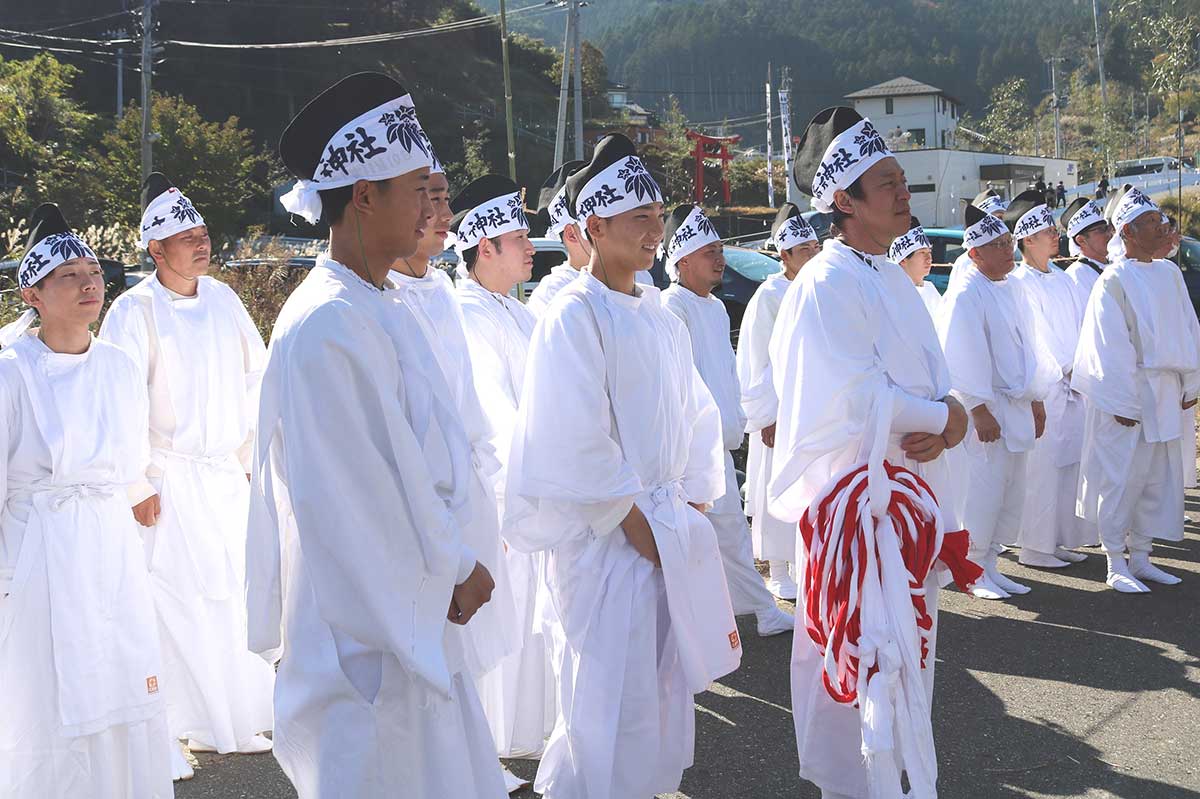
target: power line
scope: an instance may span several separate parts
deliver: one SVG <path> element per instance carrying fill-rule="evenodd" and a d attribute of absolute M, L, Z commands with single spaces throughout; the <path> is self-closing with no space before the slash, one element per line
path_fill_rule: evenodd
<path fill-rule="evenodd" d="M 428 27 L 390 33 L 384 33 L 334 39 L 276 43 L 220 43 L 171 40 L 165 40 L 159 43 L 175 46 L 217 49 L 261 50 L 276 49 L 290 49 L 338 47 L 389 42 L 424 36 L 488 26 L 496 24 L 497 17 L 493 15 L 484 16 Z M 560 9 L 539 3 L 508 12 L 509 16 L 534 12 L 555 12 Z"/>
<path fill-rule="evenodd" d="M 45 39 L 70 43 L 100 45 L 105 46 L 115 44 L 124 44 L 133 42 L 133 39 L 118 39 L 106 40 L 76 37 L 64 37 L 47 34 L 0 28 L 0 33 L 11 34 L 11 38 L 24 38 Z"/>

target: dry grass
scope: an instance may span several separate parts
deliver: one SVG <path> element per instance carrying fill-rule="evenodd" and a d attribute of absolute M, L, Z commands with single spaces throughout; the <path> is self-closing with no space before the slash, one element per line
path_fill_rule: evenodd
<path fill-rule="evenodd" d="M 213 275 L 226 283 L 237 293 L 265 341 L 269 341 L 272 327 L 286 299 L 307 274 L 307 269 L 289 265 L 288 260 L 295 257 L 315 255 L 311 248 L 298 250 L 276 237 L 263 237 L 261 229 L 251 229 L 236 248 L 222 255 L 223 265 Z M 248 265 L 227 266 L 233 261 L 256 261 Z"/>

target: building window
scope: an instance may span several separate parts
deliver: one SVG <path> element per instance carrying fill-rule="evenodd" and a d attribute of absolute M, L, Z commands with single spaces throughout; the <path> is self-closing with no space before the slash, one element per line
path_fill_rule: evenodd
<path fill-rule="evenodd" d="M 909 142 L 912 147 L 921 148 L 925 147 L 926 141 L 926 132 L 924 128 L 920 128 L 918 129 L 911 129 L 906 132 L 909 134 Z"/>
<path fill-rule="evenodd" d="M 911 194 L 922 193 L 932 193 L 936 191 L 935 184 L 908 184 L 907 188 Z"/>
<path fill-rule="evenodd" d="M 885 98 L 885 113 L 890 115 L 894 113 L 894 102 L 893 98 Z"/>
<path fill-rule="evenodd" d="M 952 118 L 957 119 L 957 108 L 954 103 L 950 103 L 950 109 Z"/>

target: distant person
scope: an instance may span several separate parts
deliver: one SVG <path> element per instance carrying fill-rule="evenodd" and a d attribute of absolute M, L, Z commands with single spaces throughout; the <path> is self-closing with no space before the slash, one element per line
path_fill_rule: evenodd
<path fill-rule="evenodd" d="M 1039 192 L 1044 195 L 1046 191 L 1047 185 L 1043 179 L 1039 178 L 1035 184 L 1034 188 Z"/>
<path fill-rule="evenodd" d="M 1056 207 L 1057 197 L 1055 188 L 1052 185 L 1047 187 L 1043 193 L 1043 199 L 1048 208 L 1052 208 Z"/>
<path fill-rule="evenodd" d="M 1066 188 L 1060 179 L 1056 187 L 1056 202 L 1054 207 L 1066 207 Z"/>
<path fill-rule="evenodd" d="M 1097 185 L 1096 198 L 1101 200 L 1107 196 L 1109 189 L 1109 182 L 1106 174 L 1102 174 L 1101 178 Z"/>

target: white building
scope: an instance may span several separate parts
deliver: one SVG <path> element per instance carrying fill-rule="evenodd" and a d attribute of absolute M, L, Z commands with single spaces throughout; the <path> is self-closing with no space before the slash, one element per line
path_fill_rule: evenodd
<path fill-rule="evenodd" d="M 906 77 L 899 77 L 850 94 L 845 97 L 861 115 L 872 120 L 877 130 L 886 137 L 894 140 L 907 133 L 907 146 L 914 148 L 954 148 L 957 126 L 962 104 L 939 89 Z"/>
<path fill-rule="evenodd" d="M 1008 200 L 1040 181 L 1052 186 L 1062 181 L 1070 197 L 1078 183 L 1078 169 L 1075 161 L 1034 156 L 956 150 L 957 130 L 962 104 L 935 87 L 902 77 L 847 95 L 859 113 L 871 119 L 877 129 L 887 139 L 906 175 L 910 192 L 912 212 L 927 227 L 962 227 L 966 205 L 979 193 L 990 186 Z M 803 209 L 808 207 L 808 198 L 800 193 L 789 175 L 788 199 Z"/>

